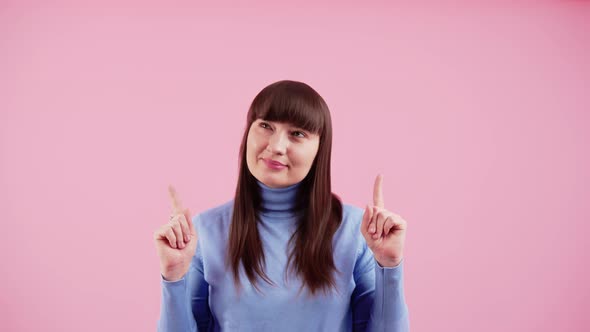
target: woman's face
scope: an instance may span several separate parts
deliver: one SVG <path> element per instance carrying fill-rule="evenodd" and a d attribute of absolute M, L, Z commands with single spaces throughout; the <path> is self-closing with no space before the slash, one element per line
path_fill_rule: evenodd
<path fill-rule="evenodd" d="M 252 124 L 249 130 L 247 140 L 247 165 L 251 173 L 259 181 L 272 188 L 279 188 L 289 186 L 299 182 L 305 178 L 312 166 L 319 147 L 319 135 L 311 133 L 287 123 L 275 122 L 257 119 Z"/>

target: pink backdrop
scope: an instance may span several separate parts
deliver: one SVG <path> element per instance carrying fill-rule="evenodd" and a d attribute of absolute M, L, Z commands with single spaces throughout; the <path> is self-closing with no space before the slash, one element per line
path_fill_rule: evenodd
<path fill-rule="evenodd" d="M 589 244 L 590 194 L 588 143 L 590 138 L 590 1 L 504 3 L 392 5 L 384 1 L 354 5 L 311 4 L 279 5 L 266 1 L 208 6 L 186 2 L 108 3 L 53 2 L 49 4 L 0 2 L 0 218 L 1 222 L 0 325 L 1 331 L 154 331 L 160 304 L 159 266 L 151 234 L 167 219 L 170 209 L 166 186 L 174 183 L 184 204 L 196 212 L 230 200 L 235 189 L 238 147 L 248 105 L 261 88 L 280 79 L 304 80 L 328 101 L 334 122 L 333 187 L 345 202 L 361 206 L 370 201 L 375 174 L 384 172 L 385 207 L 402 215 L 409 223 L 406 254 L 405 284 L 413 331 L 588 331 L 590 327 Z"/>

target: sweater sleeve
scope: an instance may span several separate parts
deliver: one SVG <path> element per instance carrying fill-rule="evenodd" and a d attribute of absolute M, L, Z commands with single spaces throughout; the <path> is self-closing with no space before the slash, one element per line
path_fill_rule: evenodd
<path fill-rule="evenodd" d="M 187 332 L 209 331 L 209 325 L 212 324 L 212 317 L 208 303 L 208 298 L 209 286 L 204 277 L 202 255 L 201 257 L 200 240 L 197 244 L 197 248 L 188 271 L 180 280 L 174 281 L 167 281 L 160 275 L 162 292 L 161 303 L 160 318 L 157 325 L 157 332 Z M 195 226 L 199 225 L 198 220 L 199 214 L 192 219 Z"/>
<path fill-rule="evenodd" d="M 381 267 L 373 256 L 365 241 L 362 241 L 362 247 L 354 268 L 355 288 L 352 295 L 351 301 L 354 331 L 366 331 L 375 332 L 380 331 L 405 332 L 409 331 L 409 314 L 404 295 L 403 282 L 403 260 L 395 267 Z"/>

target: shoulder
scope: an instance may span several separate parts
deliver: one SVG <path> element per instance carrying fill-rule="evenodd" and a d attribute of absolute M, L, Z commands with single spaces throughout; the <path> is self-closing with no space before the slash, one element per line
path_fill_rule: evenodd
<path fill-rule="evenodd" d="M 343 211 L 343 224 L 349 224 L 360 225 L 364 211 L 365 210 L 361 208 L 350 204 L 342 203 Z"/>
<path fill-rule="evenodd" d="M 362 251 L 364 239 L 360 230 L 364 211 L 364 209 L 350 204 L 342 203 L 343 210 L 342 217 L 342 221 L 340 226 L 334 237 L 335 249 L 345 253 L 342 257 L 346 257 L 343 261 L 354 261 L 359 258 L 359 253 Z"/>
<path fill-rule="evenodd" d="M 353 238 L 358 235 L 364 211 L 362 208 L 349 204 L 342 203 L 342 221 L 340 227 L 340 232 L 345 234 Z"/>
<path fill-rule="evenodd" d="M 198 229 L 209 228 L 223 227 L 223 225 L 227 225 L 231 219 L 233 208 L 234 199 L 232 199 L 224 203 L 213 207 L 208 209 L 204 210 L 192 217 L 192 221 Z"/>
<path fill-rule="evenodd" d="M 222 204 L 203 210 L 191 218 L 194 225 L 198 238 L 196 252 L 196 256 L 202 266 L 206 266 L 219 259 L 224 255 L 225 246 L 227 242 L 233 207 L 233 199 Z"/>

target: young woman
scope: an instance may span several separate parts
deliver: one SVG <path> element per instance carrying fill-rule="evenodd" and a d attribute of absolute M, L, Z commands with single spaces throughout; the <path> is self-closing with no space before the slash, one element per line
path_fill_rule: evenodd
<path fill-rule="evenodd" d="M 387 210 L 384 205 L 382 191 L 382 175 L 375 180 L 373 203 L 363 209 L 343 203 L 331 190 L 330 165 L 331 161 L 332 129 L 329 109 L 322 97 L 305 83 L 292 81 L 279 81 L 264 88 L 253 100 L 247 116 L 247 124 L 241 144 L 239 176 L 234 199 L 191 217 L 189 210 L 183 210 L 173 188 L 169 187 L 173 210 L 170 221 L 159 228 L 154 235 L 161 268 L 162 301 L 158 332 L 205 331 L 409 331 L 409 318 L 403 287 L 403 250 L 407 223 L 398 215 Z"/>

